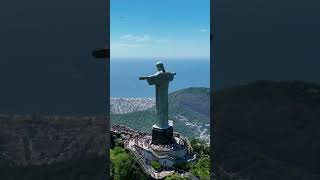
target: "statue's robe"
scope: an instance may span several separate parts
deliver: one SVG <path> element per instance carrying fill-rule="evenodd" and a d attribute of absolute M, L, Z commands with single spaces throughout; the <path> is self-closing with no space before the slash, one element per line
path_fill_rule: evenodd
<path fill-rule="evenodd" d="M 149 85 L 155 85 L 156 87 L 156 104 L 157 120 L 156 125 L 158 128 L 165 129 L 169 127 L 168 122 L 168 94 L 169 82 L 173 80 L 174 74 L 174 73 L 159 71 L 155 74 L 150 76 L 148 76 L 147 80 Z"/>

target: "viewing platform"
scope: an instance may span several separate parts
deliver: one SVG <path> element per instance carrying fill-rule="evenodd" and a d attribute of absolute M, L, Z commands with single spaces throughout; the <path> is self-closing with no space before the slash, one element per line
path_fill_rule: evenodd
<path fill-rule="evenodd" d="M 152 137 L 150 133 L 146 133 L 142 132 L 123 126 L 118 125 L 114 125 L 111 129 L 112 133 L 122 137 L 125 149 L 127 149 L 133 153 L 144 172 L 148 174 L 155 179 L 162 179 L 167 176 L 171 175 L 175 172 L 175 166 L 187 162 L 191 162 L 196 160 L 196 155 L 192 153 L 192 148 L 189 143 L 187 139 L 182 136 L 178 133 L 173 133 L 173 139 L 172 143 L 164 145 L 158 145 L 152 144 Z M 162 167 L 158 170 L 154 169 L 151 164 L 152 160 L 158 162 Z"/>

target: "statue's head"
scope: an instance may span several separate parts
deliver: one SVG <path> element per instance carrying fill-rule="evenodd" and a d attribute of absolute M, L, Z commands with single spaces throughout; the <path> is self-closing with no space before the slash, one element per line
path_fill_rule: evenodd
<path fill-rule="evenodd" d="M 156 63 L 156 66 L 159 72 L 160 71 L 166 72 L 164 68 L 163 63 L 160 61 Z"/>

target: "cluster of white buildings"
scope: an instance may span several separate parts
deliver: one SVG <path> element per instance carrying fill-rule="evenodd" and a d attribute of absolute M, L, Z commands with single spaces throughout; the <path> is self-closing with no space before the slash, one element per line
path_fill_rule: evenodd
<path fill-rule="evenodd" d="M 210 143 L 210 124 L 208 123 L 204 124 L 192 122 L 189 119 L 182 115 L 178 114 L 176 115 L 174 115 L 173 118 L 184 123 L 187 126 L 194 130 L 198 135 L 197 137 L 205 142 L 209 145 Z"/>
<path fill-rule="evenodd" d="M 123 97 L 118 98 L 112 97 L 114 98 L 110 98 L 110 110 L 111 114 L 123 114 L 132 112 L 141 111 L 148 109 L 154 106 L 155 104 L 155 100 L 151 98 L 121 98 Z"/>

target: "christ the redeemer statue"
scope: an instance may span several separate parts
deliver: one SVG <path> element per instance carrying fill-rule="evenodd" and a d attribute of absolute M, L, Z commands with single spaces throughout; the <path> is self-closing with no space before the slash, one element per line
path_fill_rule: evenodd
<path fill-rule="evenodd" d="M 158 62 L 156 66 L 158 70 L 154 75 L 147 76 L 143 76 L 138 79 L 143 80 L 147 80 L 149 85 L 155 85 L 156 87 L 156 111 L 157 115 L 156 119 L 157 119 L 156 123 L 153 127 L 152 134 L 152 142 L 155 144 L 166 144 L 170 142 L 171 142 L 173 133 L 172 125 L 171 127 L 168 123 L 168 92 L 169 82 L 173 80 L 175 74 L 177 73 L 166 72 L 162 63 Z"/>

